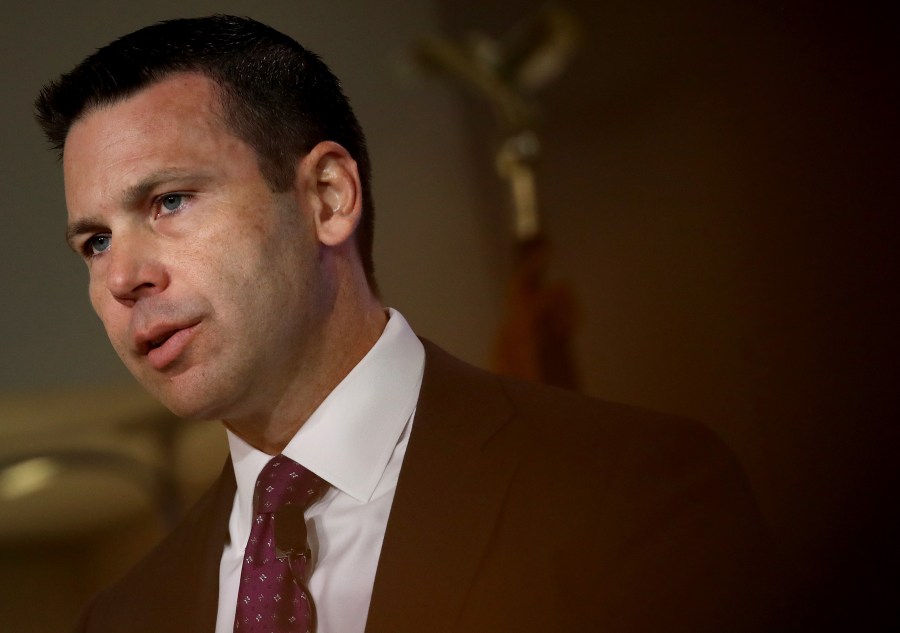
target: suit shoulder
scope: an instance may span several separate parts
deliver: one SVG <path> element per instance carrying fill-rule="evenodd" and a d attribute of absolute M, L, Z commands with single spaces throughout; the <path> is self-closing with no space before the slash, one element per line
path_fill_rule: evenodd
<path fill-rule="evenodd" d="M 542 453 L 567 452 L 572 459 L 581 454 L 589 461 L 617 459 L 645 461 L 652 472 L 704 463 L 734 468 L 736 464 L 733 454 L 713 431 L 693 420 L 632 406 L 602 400 L 554 387 L 529 383 L 476 368 L 450 355 L 426 341 L 426 377 L 423 383 L 423 401 L 442 401 L 445 407 L 463 398 L 466 407 L 489 411 L 483 418 L 508 418 L 505 431 L 523 435 L 525 445 L 533 444 Z"/>

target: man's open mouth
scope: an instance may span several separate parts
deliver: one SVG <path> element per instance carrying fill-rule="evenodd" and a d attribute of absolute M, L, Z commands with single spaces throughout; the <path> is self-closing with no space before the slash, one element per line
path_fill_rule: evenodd
<path fill-rule="evenodd" d="M 148 352 L 161 346 L 178 330 L 174 330 L 160 337 L 149 342 L 147 346 L 147 350 Z"/>

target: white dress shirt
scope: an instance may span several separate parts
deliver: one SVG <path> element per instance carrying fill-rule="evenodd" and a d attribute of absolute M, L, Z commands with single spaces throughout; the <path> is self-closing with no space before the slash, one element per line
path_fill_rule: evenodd
<path fill-rule="evenodd" d="M 313 564 L 309 587 L 318 612 L 318 633 L 364 633 L 376 568 L 418 398 L 424 366 L 424 348 L 400 313 L 389 309 L 389 321 L 377 343 L 313 413 L 282 452 L 331 484 L 325 495 L 308 509 L 306 514 Z M 251 526 L 253 489 L 258 475 L 271 456 L 259 451 L 228 431 L 228 440 L 238 486 L 229 523 L 229 540 L 224 549 L 220 565 L 219 598 L 216 633 L 232 633 L 243 557 Z"/>

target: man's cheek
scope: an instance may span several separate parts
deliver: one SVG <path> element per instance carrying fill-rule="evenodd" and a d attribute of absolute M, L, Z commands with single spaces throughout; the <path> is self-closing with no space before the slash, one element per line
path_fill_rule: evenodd
<path fill-rule="evenodd" d="M 110 304 L 114 302 L 107 293 L 99 293 L 95 294 L 92 289 L 90 296 L 91 304 L 94 311 L 100 320 L 106 332 L 108 338 L 122 360 L 126 360 L 125 354 L 127 347 L 127 341 L 126 341 L 128 326 L 127 322 L 122 322 L 122 318 L 116 318 L 116 306 Z"/>
<path fill-rule="evenodd" d="M 92 275 L 89 283 L 88 292 L 90 302 L 95 313 L 103 320 L 103 296 L 101 283 Z"/>

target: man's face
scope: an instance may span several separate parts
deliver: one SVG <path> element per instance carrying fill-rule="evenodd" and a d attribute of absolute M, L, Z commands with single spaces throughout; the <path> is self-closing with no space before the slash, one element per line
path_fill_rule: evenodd
<path fill-rule="evenodd" d="M 89 111 L 70 131 L 65 145 L 64 168 L 70 242 L 89 265 L 89 297 L 116 351 L 136 378 L 174 412 L 185 417 L 230 419 L 267 413 L 293 385 L 314 375 L 318 336 L 332 296 L 323 278 L 314 223 L 298 192 L 273 193 L 260 173 L 254 150 L 224 127 L 212 82 L 198 75 L 178 73 L 121 102 Z"/>

